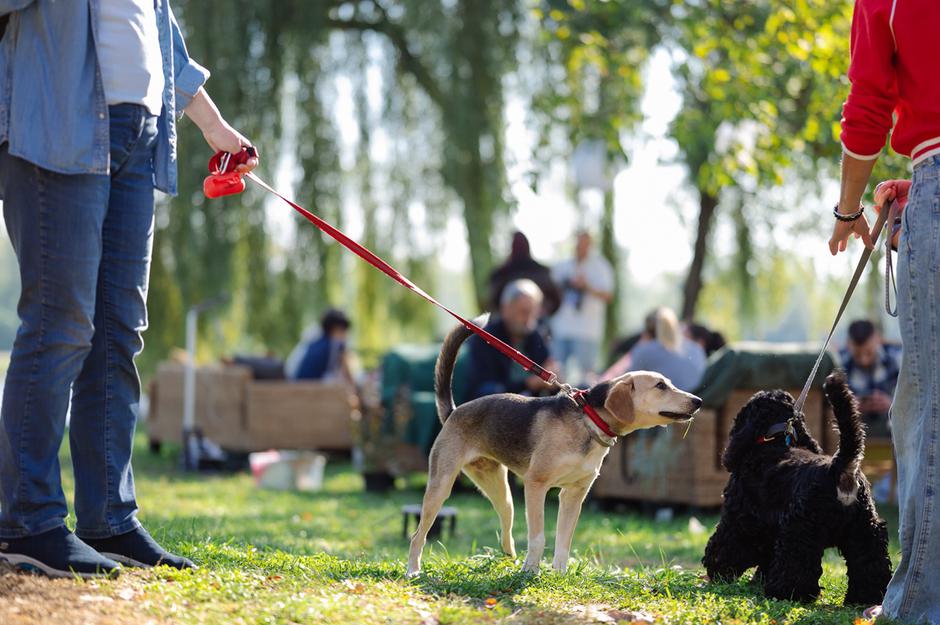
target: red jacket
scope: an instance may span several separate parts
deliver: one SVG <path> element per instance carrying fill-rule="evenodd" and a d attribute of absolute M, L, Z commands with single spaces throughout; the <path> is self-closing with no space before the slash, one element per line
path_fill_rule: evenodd
<path fill-rule="evenodd" d="M 845 153 L 864 160 L 872 160 L 878 157 L 892 128 L 893 114 L 896 118 L 891 136 L 891 146 L 897 153 L 912 157 L 914 164 L 940 151 L 940 0 L 856 0 L 851 34 L 850 93 L 844 105 L 841 137 Z"/>

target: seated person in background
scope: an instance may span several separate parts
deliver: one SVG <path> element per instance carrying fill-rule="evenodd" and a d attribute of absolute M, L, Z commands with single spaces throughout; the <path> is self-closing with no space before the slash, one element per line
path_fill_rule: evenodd
<path fill-rule="evenodd" d="M 725 346 L 726 342 L 723 336 L 720 332 L 713 331 L 702 325 L 698 324 L 690 324 L 686 329 L 686 337 L 699 344 L 705 352 L 707 358 L 708 357 Z"/>
<path fill-rule="evenodd" d="M 680 324 L 674 312 L 667 308 L 658 308 L 647 319 L 647 332 L 651 324 L 653 328 L 653 337 L 649 340 L 641 341 L 625 356 L 607 370 L 601 377 L 602 381 L 611 379 L 629 371 L 651 371 L 660 373 L 670 379 L 677 388 L 690 392 L 698 387 L 706 367 L 706 358 L 704 350 L 695 342 L 683 336 Z"/>
<path fill-rule="evenodd" d="M 543 336 L 537 331 L 537 323 L 542 304 L 542 292 L 532 280 L 524 279 L 511 282 L 504 288 L 501 296 L 499 313 L 492 316 L 484 329 L 521 352 L 540 365 L 549 369 L 553 366 L 549 361 L 549 351 Z M 467 343 L 469 352 L 468 399 L 474 399 L 482 396 L 506 392 L 536 395 L 551 390 L 540 378 L 527 372 L 514 362 L 493 348 L 487 345 L 477 336 L 472 336 Z"/>
<path fill-rule="evenodd" d="M 898 377 L 901 358 L 901 346 L 885 343 L 873 323 L 868 320 L 856 320 L 849 325 L 846 347 L 839 352 L 851 389 L 857 397 L 869 434 L 876 436 L 890 436 L 888 414 Z"/>
<path fill-rule="evenodd" d="M 299 344 L 292 353 L 285 367 L 288 378 L 299 380 L 319 380 L 328 381 L 341 379 L 354 386 L 347 359 L 346 344 L 348 333 L 351 323 L 345 313 L 336 309 L 329 309 L 321 318 L 321 332 L 319 337 L 310 337 Z"/>
<path fill-rule="evenodd" d="M 612 371 L 619 371 L 623 373 L 630 370 L 631 352 L 639 344 L 652 340 L 655 336 L 655 329 L 656 311 L 654 310 L 645 317 L 643 329 L 639 332 L 618 340 L 611 349 L 611 364 L 608 369 L 601 374 L 598 379 L 606 380 L 617 375 L 608 375 Z"/>

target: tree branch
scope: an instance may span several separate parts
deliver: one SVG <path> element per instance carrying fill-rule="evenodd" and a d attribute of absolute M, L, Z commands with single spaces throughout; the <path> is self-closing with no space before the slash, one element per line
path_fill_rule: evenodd
<path fill-rule="evenodd" d="M 431 100 L 443 111 L 445 107 L 445 101 L 444 92 L 425 64 L 409 48 L 405 31 L 397 24 L 391 21 L 383 8 L 376 3 L 376 8 L 382 18 L 374 21 L 357 18 L 343 19 L 328 17 L 326 22 L 330 27 L 346 31 L 370 31 L 385 35 L 398 53 L 398 61 L 400 68 L 413 76 Z"/>

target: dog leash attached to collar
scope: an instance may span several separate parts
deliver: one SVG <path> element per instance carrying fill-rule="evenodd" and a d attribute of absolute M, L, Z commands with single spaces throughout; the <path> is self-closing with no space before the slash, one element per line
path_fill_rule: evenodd
<path fill-rule="evenodd" d="M 890 208 L 886 205 L 889 200 L 885 200 L 879 213 L 871 233 L 873 249 L 865 248 L 859 261 L 831 328 L 812 369 L 794 406 L 794 412 L 801 412 L 805 403 L 822 361 L 825 356 L 830 342 L 862 276 L 865 268 L 877 243 L 891 213 L 896 214 L 893 204 Z"/>
<path fill-rule="evenodd" d="M 792 445 L 796 438 L 796 433 L 791 420 L 775 424 L 769 428 L 765 434 L 757 439 L 757 444 L 763 444 L 771 442 L 777 438 L 781 434 L 786 434 L 785 443 L 787 447 Z"/>

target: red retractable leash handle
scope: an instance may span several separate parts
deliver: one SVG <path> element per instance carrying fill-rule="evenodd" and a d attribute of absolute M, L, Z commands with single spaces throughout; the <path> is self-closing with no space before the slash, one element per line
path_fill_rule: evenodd
<path fill-rule="evenodd" d="M 223 151 L 217 153 L 209 160 L 209 169 L 210 175 L 206 177 L 203 184 L 204 194 L 211 199 L 241 193 L 246 187 L 242 174 L 236 170 L 238 166 L 246 164 L 250 159 L 258 156 L 257 150 L 251 146 L 242 148 L 240 152 L 234 154 Z"/>

